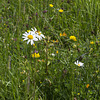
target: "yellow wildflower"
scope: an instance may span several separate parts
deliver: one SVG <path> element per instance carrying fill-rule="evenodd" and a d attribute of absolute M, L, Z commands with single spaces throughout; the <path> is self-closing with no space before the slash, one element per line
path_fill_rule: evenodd
<path fill-rule="evenodd" d="M 40 84 L 42 83 L 41 81 Z"/>
<path fill-rule="evenodd" d="M 35 44 L 32 45 L 35 46 Z"/>
<path fill-rule="evenodd" d="M 48 5 L 51 7 L 53 7 L 53 5 L 51 4 Z"/>
<path fill-rule="evenodd" d="M 60 35 L 61 36 L 63 36 L 61 32 Z"/>
<path fill-rule="evenodd" d="M 24 82 L 26 81 L 22 80 L 24 84 Z"/>
<path fill-rule="evenodd" d="M 66 36 L 66 33 L 64 31 L 63 36 Z"/>
<path fill-rule="evenodd" d="M 62 33 L 60 33 L 60 36 L 66 36 L 66 35 L 65 31 L 62 35 Z"/>
<path fill-rule="evenodd" d="M 94 44 L 93 40 L 92 42 L 91 40 L 90 44 Z"/>
<path fill-rule="evenodd" d="M 91 85 L 87 84 L 86 87 L 87 88 Z"/>
<path fill-rule="evenodd" d="M 77 93 L 77 95 L 80 95 L 80 93 Z"/>
<path fill-rule="evenodd" d="M 27 32 L 30 32 L 30 30 L 27 30 Z"/>
<path fill-rule="evenodd" d="M 40 57 L 39 53 L 33 53 L 32 56 L 34 58 L 39 58 Z"/>
<path fill-rule="evenodd" d="M 70 40 L 77 41 L 75 36 L 70 36 Z"/>
<path fill-rule="evenodd" d="M 59 9 L 59 12 L 62 13 L 64 11 L 61 9 Z"/>
<path fill-rule="evenodd" d="M 55 52 L 58 54 L 58 51 Z"/>

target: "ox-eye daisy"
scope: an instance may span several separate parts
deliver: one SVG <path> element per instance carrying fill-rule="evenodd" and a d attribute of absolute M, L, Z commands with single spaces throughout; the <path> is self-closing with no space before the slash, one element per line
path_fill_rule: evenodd
<path fill-rule="evenodd" d="M 35 33 L 36 37 L 40 40 L 43 38 L 45 38 L 45 36 L 40 32 L 42 31 L 38 31 L 34 26 L 34 30 L 33 28 L 31 28 L 34 33 Z"/>
<path fill-rule="evenodd" d="M 22 37 L 23 38 L 25 39 L 22 41 L 28 40 L 27 43 L 28 45 L 30 41 L 31 45 L 35 44 L 34 43 L 34 41 L 38 41 L 38 39 L 36 37 L 35 33 L 31 31 L 27 32 L 29 33 L 25 32 Z"/>
<path fill-rule="evenodd" d="M 84 66 L 84 63 L 78 61 L 78 60 L 73 64 L 75 64 L 80 67 L 80 66 Z"/>

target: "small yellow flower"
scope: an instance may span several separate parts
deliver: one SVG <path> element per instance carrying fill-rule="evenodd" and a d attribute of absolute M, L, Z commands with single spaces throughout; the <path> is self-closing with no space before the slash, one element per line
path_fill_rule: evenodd
<path fill-rule="evenodd" d="M 66 36 L 66 33 L 64 31 L 63 36 Z"/>
<path fill-rule="evenodd" d="M 70 40 L 77 41 L 76 37 L 74 36 L 70 36 Z"/>
<path fill-rule="evenodd" d="M 92 42 L 91 40 L 90 44 L 94 44 L 93 40 Z"/>
<path fill-rule="evenodd" d="M 55 52 L 58 54 L 58 51 Z"/>
<path fill-rule="evenodd" d="M 32 56 L 34 58 L 39 58 L 40 57 L 39 53 L 33 53 Z"/>
<path fill-rule="evenodd" d="M 42 83 L 41 81 L 40 84 Z"/>
<path fill-rule="evenodd" d="M 80 93 L 77 93 L 77 95 L 80 95 Z"/>
<path fill-rule="evenodd" d="M 24 84 L 24 80 L 22 80 L 23 82 Z"/>
<path fill-rule="evenodd" d="M 60 35 L 61 36 L 63 36 L 61 32 Z"/>
<path fill-rule="evenodd" d="M 35 47 L 35 44 L 32 45 Z"/>
<path fill-rule="evenodd" d="M 60 36 L 66 36 L 66 35 L 65 31 L 62 35 L 62 33 L 60 33 Z"/>
<path fill-rule="evenodd" d="M 27 32 L 30 32 L 30 30 L 27 30 Z"/>
<path fill-rule="evenodd" d="M 62 13 L 64 11 L 61 9 L 59 9 L 59 12 Z"/>
<path fill-rule="evenodd" d="M 40 57 L 39 53 L 37 53 L 36 58 L 39 58 Z"/>
<path fill-rule="evenodd" d="M 86 87 L 87 88 L 91 85 L 87 84 Z"/>
<path fill-rule="evenodd" d="M 51 7 L 53 7 L 53 5 L 51 4 L 48 5 Z"/>

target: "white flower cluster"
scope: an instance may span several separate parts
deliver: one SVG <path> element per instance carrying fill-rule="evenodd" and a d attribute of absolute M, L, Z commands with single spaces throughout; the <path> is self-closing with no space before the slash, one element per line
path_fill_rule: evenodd
<path fill-rule="evenodd" d="M 33 31 L 25 32 L 22 37 L 23 39 L 23 41 L 28 40 L 27 43 L 28 45 L 30 41 L 31 45 L 33 45 L 35 40 L 36 41 L 43 40 L 41 39 L 46 37 L 40 32 L 42 31 L 37 31 L 37 30 L 34 26 L 34 30 L 32 27 L 31 30 Z"/>

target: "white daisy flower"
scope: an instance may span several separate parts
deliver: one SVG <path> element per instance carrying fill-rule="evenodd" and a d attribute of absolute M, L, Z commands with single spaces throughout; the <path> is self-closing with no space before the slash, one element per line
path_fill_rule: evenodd
<path fill-rule="evenodd" d="M 46 38 L 45 37 L 42 33 L 41 35 L 41 31 L 38 31 L 36 32 L 37 36 L 36 36 L 40 41 L 42 38 Z"/>
<path fill-rule="evenodd" d="M 73 64 L 75 64 L 80 67 L 80 66 L 84 66 L 84 63 L 78 61 L 78 60 Z"/>
<path fill-rule="evenodd" d="M 53 53 L 50 55 L 55 56 L 55 54 Z"/>
<path fill-rule="evenodd" d="M 38 41 L 38 39 L 36 37 L 35 33 L 31 31 L 27 32 L 29 33 L 25 32 L 22 37 L 23 38 L 25 39 L 22 41 L 28 40 L 27 43 L 28 45 L 30 41 L 31 45 L 35 44 L 34 43 L 34 41 Z"/>
<path fill-rule="evenodd" d="M 40 32 L 42 31 L 37 31 L 37 30 L 34 26 L 34 30 L 33 28 L 31 28 L 34 33 L 36 33 L 36 37 L 40 40 L 43 38 L 45 38 L 45 36 Z"/>

